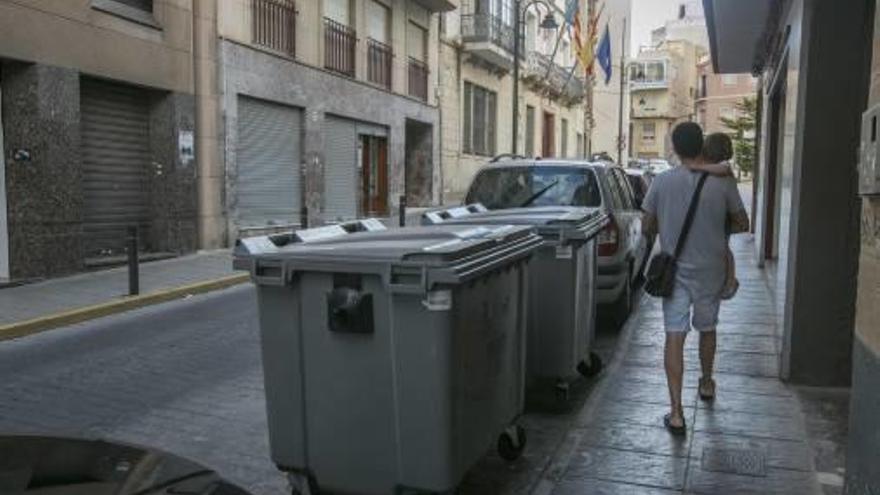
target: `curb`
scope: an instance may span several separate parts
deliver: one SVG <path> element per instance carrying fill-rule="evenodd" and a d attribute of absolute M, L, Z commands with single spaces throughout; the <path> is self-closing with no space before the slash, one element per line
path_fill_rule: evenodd
<path fill-rule="evenodd" d="M 227 288 L 249 281 L 250 273 L 240 273 L 219 278 L 171 288 L 136 296 L 126 296 L 118 299 L 65 311 L 15 323 L 0 325 L 0 341 L 18 338 L 65 326 L 148 306 L 162 303 L 182 298 L 189 295 L 200 294 Z"/>

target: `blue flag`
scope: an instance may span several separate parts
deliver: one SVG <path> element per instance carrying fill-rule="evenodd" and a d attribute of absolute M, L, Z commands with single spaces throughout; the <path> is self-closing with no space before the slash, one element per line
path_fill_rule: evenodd
<path fill-rule="evenodd" d="M 597 50 L 597 59 L 606 76 L 605 81 L 606 86 L 609 83 L 612 76 L 612 65 L 611 40 L 608 26 L 606 23 L 606 28 Z"/>

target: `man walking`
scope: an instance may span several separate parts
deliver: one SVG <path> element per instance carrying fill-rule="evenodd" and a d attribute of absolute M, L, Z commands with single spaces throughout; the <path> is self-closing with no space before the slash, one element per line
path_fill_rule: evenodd
<path fill-rule="evenodd" d="M 664 323 L 666 335 L 664 359 L 672 411 L 664 417 L 664 424 L 672 433 L 682 435 L 687 431 L 682 407 L 683 355 L 685 337 L 692 327 L 700 333 L 699 351 L 702 373 L 699 384 L 699 395 L 705 400 L 714 399 L 715 383 L 712 377 L 716 343 L 716 331 L 722 291 L 726 276 L 727 234 L 748 231 L 748 218 L 734 179 L 730 177 L 707 176 L 704 180 L 690 230 L 677 261 L 678 266 L 673 294 L 663 300 Z M 644 201 L 644 230 L 651 240 L 659 233 L 661 249 L 666 253 L 674 253 L 692 199 L 704 173 L 696 169 L 701 163 L 703 131 L 696 123 L 688 122 L 677 125 L 672 134 L 672 145 L 682 164 L 655 178 Z"/>

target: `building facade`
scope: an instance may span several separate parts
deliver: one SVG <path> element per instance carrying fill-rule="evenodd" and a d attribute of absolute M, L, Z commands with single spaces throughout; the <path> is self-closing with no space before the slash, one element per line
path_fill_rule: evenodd
<path fill-rule="evenodd" d="M 219 3 L 216 18 L 218 40 L 216 50 L 218 81 L 215 114 L 219 123 L 217 146 L 224 181 L 215 195 L 221 200 L 222 212 L 217 229 L 226 231 L 217 240 L 228 243 L 239 236 L 299 226 L 304 220 L 311 224 L 333 222 L 363 216 L 387 216 L 404 196 L 408 205 L 435 205 L 440 191 L 439 145 L 441 132 L 436 93 L 438 74 L 438 13 L 455 7 L 445 0 L 324 0 L 298 3 L 261 0 L 230 0 Z"/>
<path fill-rule="evenodd" d="M 113 262 L 124 254 L 127 227 L 138 227 L 141 251 L 154 257 L 195 250 L 197 242 L 196 180 L 193 159 L 194 108 L 192 58 L 192 6 L 189 0 L 91 0 L 48 2 L 26 0 L 18 2 L 0 2 L 0 228 L 0 279 L 26 279 L 64 274 Z"/>
<path fill-rule="evenodd" d="M 670 139 L 670 131 L 677 123 L 694 119 L 696 110 L 697 60 L 703 55 L 703 49 L 686 40 L 668 40 L 653 48 L 643 48 L 629 67 L 629 76 L 631 97 L 632 157 L 638 159 L 648 159 L 655 158 L 672 159 L 673 155 Z"/>
<path fill-rule="evenodd" d="M 879 188 L 871 158 L 876 147 L 876 121 L 862 116 L 870 108 L 875 116 L 880 97 L 877 84 L 880 65 L 880 30 L 875 1 L 829 2 L 794 0 L 771 2 L 742 2 L 738 0 L 705 0 L 715 70 L 724 73 L 759 72 L 761 113 L 754 213 L 756 253 L 776 291 L 780 317 L 778 324 L 781 374 L 793 383 L 826 386 L 852 386 L 845 493 L 852 495 L 880 493 L 880 464 L 876 463 L 880 444 L 880 269 Z M 859 173 L 871 186 L 860 190 Z"/>
<path fill-rule="evenodd" d="M 716 74 L 713 68 L 711 60 L 707 55 L 699 61 L 697 70 L 698 82 L 696 105 L 696 120 L 703 128 L 706 133 L 727 132 L 731 130 L 724 126 L 722 119 L 735 119 L 740 115 L 737 105 L 747 98 L 755 98 L 757 93 L 757 79 L 748 73 L 740 74 Z"/>
<path fill-rule="evenodd" d="M 689 0 L 676 4 L 676 18 L 666 21 L 664 25 L 652 31 L 652 45 L 657 46 L 668 40 L 685 40 L 706 50 L 710 49 L 706 26 L 706 20 L 702 3 L 698 0 Z"/>
<path fill-rule="evenodd" d="M 523 13 L 520 80 L 518 101 L 519 115 L 517 146 L 513 150 L 513 86 L 514 0 L 462 0 L 455 11 L 448 12 L 443 19 L 440 44 L 441 86 L 440 100 L 442 121 L 443 202 L 456 202 L 462 199 L 474 174 L 496 154 L 511 153 L 527 156 L 585 158 L 589 148 L 610 147 L 609 152 L 616 152 L 618 91 L 595 97 L 596 118 L 593 132 L 589 131 L 586 99 L 588 90 L 583 68 L 575 65 L 575 46 L 564 20 L 566 2 L 562 0 L 535 4 Z M 613 2 L 615 19 L 621 30 L 628 9 L 619 5 L 630 5 L 627 1 Z M 541 29 L 540 24 L 549 12 L 561 27 L 555 30 Z M 587 8 L 581 8 L 582 25 L 586 26 Z M 619 55 L 620 44 L 612 43 L 612 52 Z M 608 102 L 613 100 L 615 111 L 608 111 Z M 603 17 L 615 29 L 607 12 Z M 604 82 L 596 82 L 596 87 L 605 87 Z M 613 86 L 617 78 L 608 83 Z"/>

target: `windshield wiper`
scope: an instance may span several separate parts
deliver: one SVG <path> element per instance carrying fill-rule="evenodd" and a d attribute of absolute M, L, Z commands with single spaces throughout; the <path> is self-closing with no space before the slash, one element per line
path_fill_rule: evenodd
<path fill-rule="evenodd" d="M 524 202 L 519 207 L 525 207 L 530 206 L 533 202 L 544 194 L 559 183 L 559 179 L 546 186 L 531 196 Z"/>

